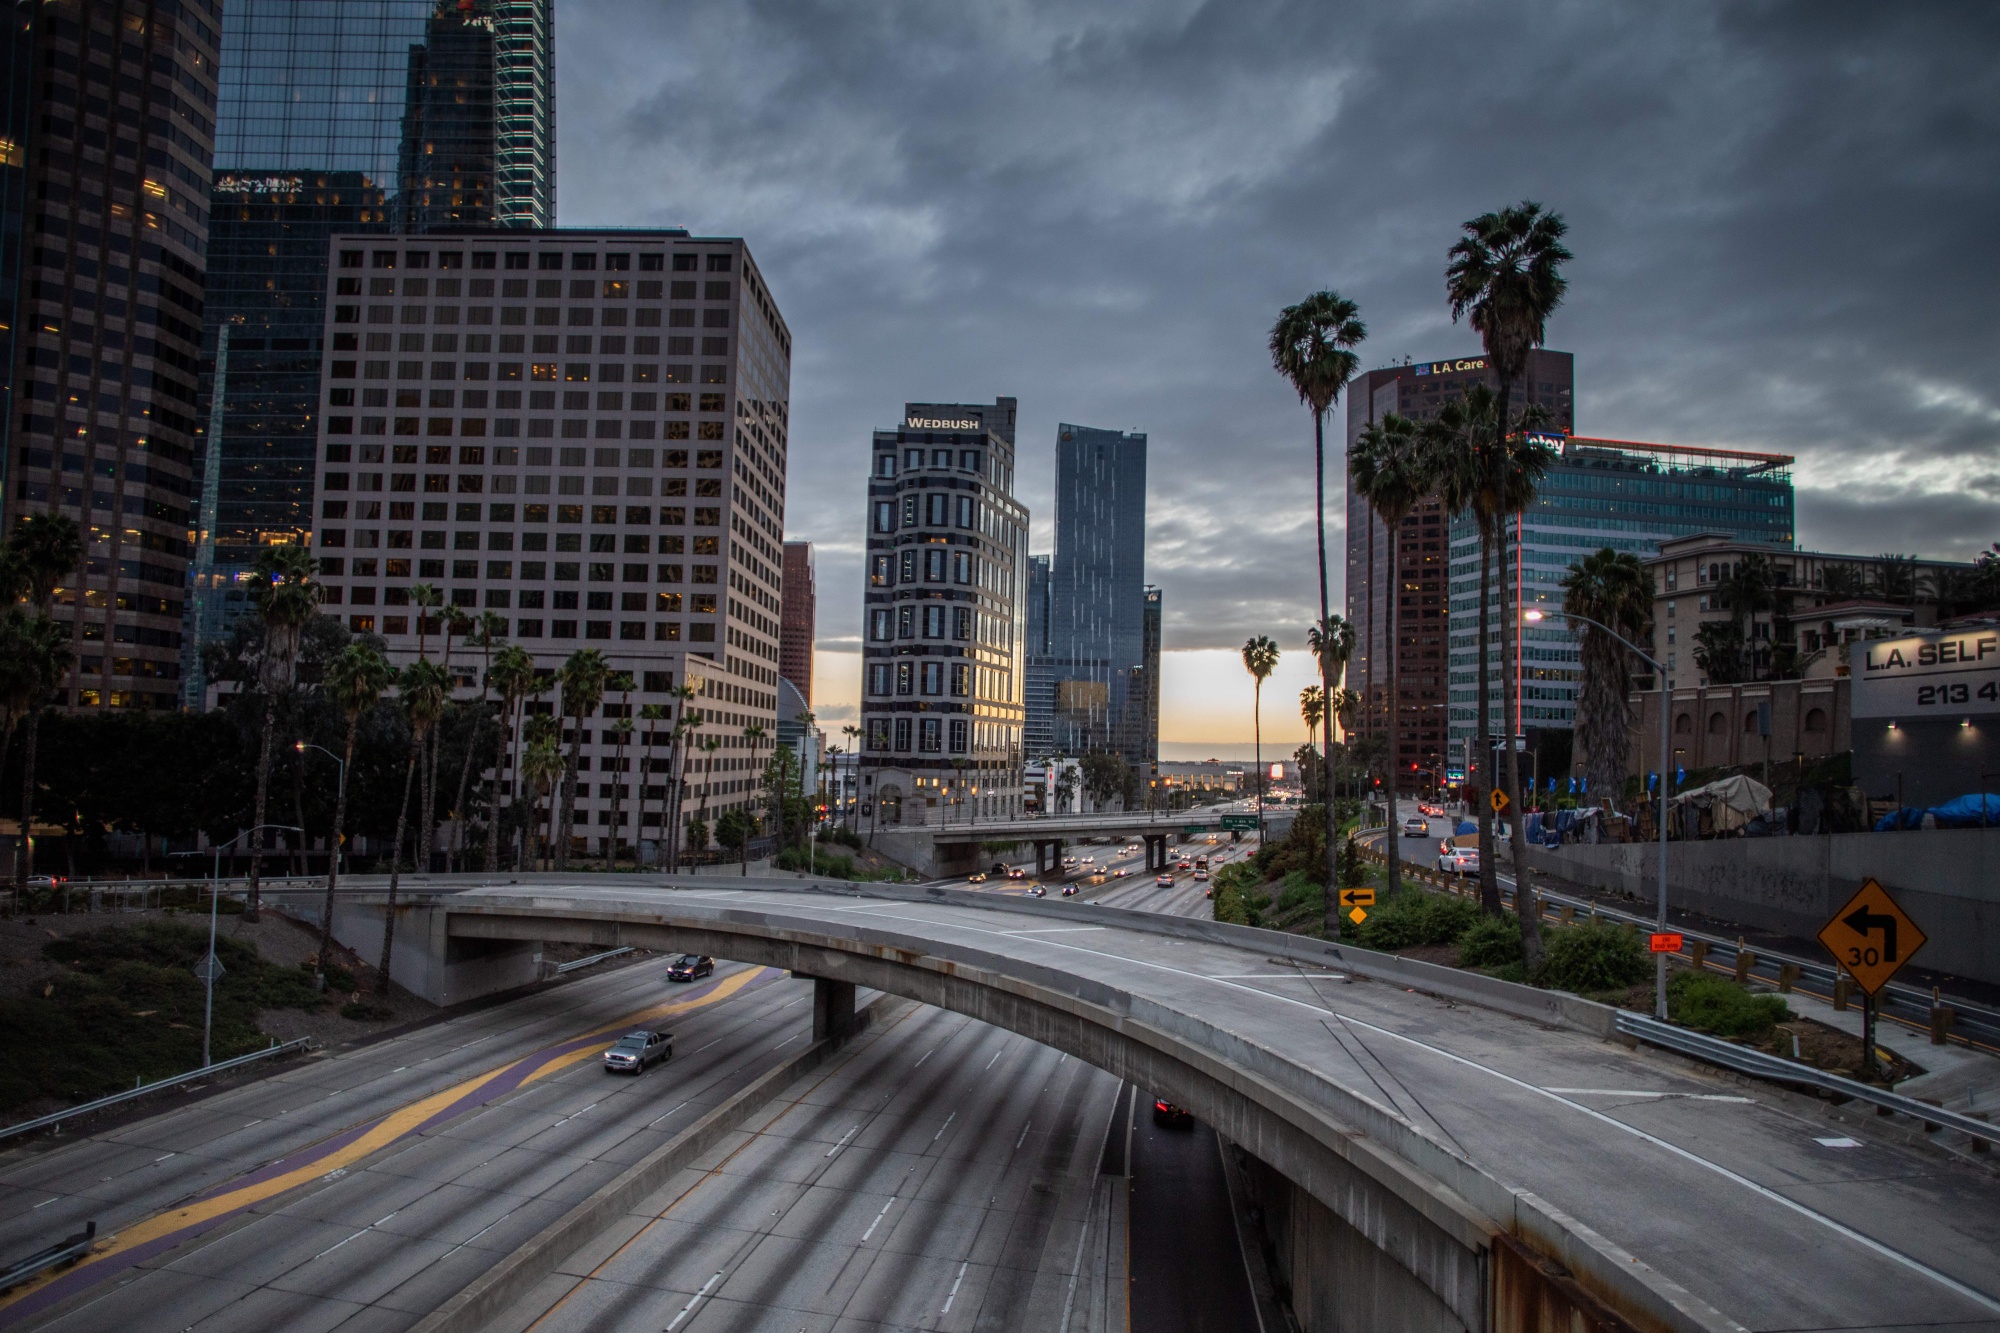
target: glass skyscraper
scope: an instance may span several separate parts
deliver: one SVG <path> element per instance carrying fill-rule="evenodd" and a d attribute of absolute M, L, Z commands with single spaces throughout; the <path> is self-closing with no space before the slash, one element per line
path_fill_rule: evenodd
<path fill-rule="evenodd" d="M 1152 711 L 1146 705 L 1145 581 L 1146 435 L 1065 424 L 1058 426 L 1055 551 L 1049 566 L 1046 641 L 1031 657 L 1028 734 L 1046 747 L 1037 757 L 1104 751 L 1117 753 L 1133 766 L 1150 768 L 1158 754 Z"/>
<path fill-rule="evenodd" d="M 198 646 L 224 637 L 249 604 L 244 579 L 262 546 L 302 539 L 310 529 L 329 236 L 374 230 L 404 232 L 491 226 L 545 228 L 554 224 L 553 0 L 232 0 L 224 11 L 203 357 L 209 432 L 200 461 L 199 531 L 189 607 L 185 700 L 199 706 L 205 689 Z"/>
<path fill-rule="evenodd" d="M 1509 730 L 1501 704 L 1499 636 L 1511 622 L 1508 608 L 1560 610 L 1568 567 L 1603 547 L 1650 558 L 1664 539 L 1713 532 L 1790 549 L 1794 539 L 1794 496 L 1790 456 L 1550 435 L 1558 460 L 1541 481 L 1535 504 L 1519 518 L 1515 588 L 1496 590 L 1492 600 L 1489 691 L 1493 733 L 1503 737 Z M 1469 513 L 1451 519 L 1449 543 L 1449 774 L 1461 773 L 1477 726 L 1478 683 L 1477 660 L 1480 550 L 1477 526 Z M 1519 734 L 1527 734 L 1572 728 L 1581 669 L 1580 640 L 1560 620 L 1522 627 Z"/>

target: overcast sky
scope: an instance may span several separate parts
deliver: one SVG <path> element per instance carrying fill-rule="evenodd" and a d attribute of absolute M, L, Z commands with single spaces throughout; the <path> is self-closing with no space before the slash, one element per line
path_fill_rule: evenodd
<path fill-rule="evenodd" d="M 821 719 L 850 717 L 856 692 L 865 457 L 871 429 L 896 424 L 903 401 L 1021 400 L 1019 490 L 1034 515 L 1034 550 L 1049 550 L 1054 432 L 1059 420 L 1149 433 L 1149 579 L 1166 589 L 1167 741 L 1220 743 L 1249 738 L 1249 689 L 1234 652 L 1249 634 L 1270 633 L 1288 652 L 1266 709 L 1266 738 L 1298 739 L 1295 696 L 1315 594 L 1310 420 L 1269 366 L 1264 340 L 1278 308 L 1324 286 L 1358 300 L 1369 329 L 1364 365 L 1476 352 L 1476 338 L 1450 322 L 1440 275 L 1462 220 L 1531 197 L 1569 219 L 1571 297 L 1549 325 L 1549 346 L 1575 352 L 1580 434 L 1795 453 L 1800 541 L 1819 549 L 1966 558 L 2000 537 L 2000 340 L 1994 317 L 2000 224 L 2000 12 L 1987 5 L 1472 3 L 1103 2 L 789 4 L 739 0 L 558 0 L 559 208 L 563 225 L 667 225 L 746 237 L 794 334 L 788 532 L 818 546 Z M 1344 541 L 1336 466 L 1328 541 Z"/>

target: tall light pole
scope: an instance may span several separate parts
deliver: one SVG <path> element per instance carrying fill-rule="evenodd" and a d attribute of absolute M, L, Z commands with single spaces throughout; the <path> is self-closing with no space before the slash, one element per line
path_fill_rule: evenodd
<path fill-rule="evenodd" d="M 1658 843 L 1658 883 L 1656 903 L 1656 933 L 1667 932 L 1668 824 L 1669 766 L 1671 762 L 1669 718 L 1670 695 L 1665 667 L 1616 631 L 1596 620 L 1571 613 L 1529 610 L 1523 613 L 1523 619 L 1532 623 L 1550 617 L 1592 626 L 1609 635 L 1652 669 L 1660 690 L 1660 744 Z M 1667 1020 L 1667 953 L 1656 951 L 1656 1018 Z"/>
<path fill-rule="evenodd" d="M 219 870 L 221 854 L 246 837 L 268 830 L 305 832 L 300 827 L 284 825 L 263 824 L 242 831 L 228 842 L 214 846 L 211 882 L 211 916 L 208 952 L 201 966 L 201 974 L 205 984 L 205 1004 L 202 1065 L 205 1069 L 212 1064 L 212 1020 L 214 987 L 221 970 L 215 951 L 217 932 L 219 900 Z M 195 852 L 173 855 L 201 855 Z"/>
<path fill-rule="evenodd" d="M 316 750 L 333 759 L 338 767 L 338 796 L 344 800 L 348 764 L 340 755 L 326 747 L 300 740 L 295 742 L 295 750 L 302 755 L 309 749 Z M 332 846 L 330 852 L 330 874 L 337 875 L 344 845 L 341 828 L 334 828 L 332 835 Z"/>

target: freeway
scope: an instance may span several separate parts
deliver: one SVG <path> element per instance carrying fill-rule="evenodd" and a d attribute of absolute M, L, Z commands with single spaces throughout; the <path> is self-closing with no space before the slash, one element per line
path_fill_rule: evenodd
<path fill-rule="evenodd" d="M 246 1329 L 407 1326 L 588 1192 L 810 1038 L 811 988 L 773 969 L 729 966 L 695 987 L 666 983 L 663 960 L 653 960 L 527 996 L 333 1058 L 311 1060 L 189 1105 L 44 1152 L 15 1152 L 0 1170 L 0 1253 L 26 1253 L 91 1219 L 109 1240 L 86 1263 L 0 1297 L 0 1328 L 49 1315 L 39 1326 L 57 1329 Z M 633 1080 L 604 1073 L 596 1056 L 613 1037 L 643 1021 L 677 1032 L 675 1060 Z"/>
<path fill-rule="evenodd" d="M 834 939 L 865 932 L 870 947 L 924 956 L 949 949 L 1039 975 L 1068 974 L 1203 1022 L 1390 1110 L 1429 1140 L 1548 1202 L 1750 1329 L 1780 1329 L 2000 1328 L 2000 1196 L 1988 1174 L 1916 1148 L 1837 1131 L 1795 1096 L 1733 1083 L 1665 1057 L 1356 977 L 1315 971 L 1244 947 L 1126 926 L 1118 910 L 1054 899 L 1019 912 L 992 898 L 992 906 L 736 889 L 673 888 L 574 881 L 470 888 L 451 896 L 453 914 L 673 922 L 676 928 Z"/>

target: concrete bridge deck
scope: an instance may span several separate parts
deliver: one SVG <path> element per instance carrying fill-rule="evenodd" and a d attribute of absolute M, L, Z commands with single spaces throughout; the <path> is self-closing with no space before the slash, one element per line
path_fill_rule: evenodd
<path fill-rule="evenodd" d="M 1072 1053 L 1181 1102 L 1297 1187 L 1288 1223 L 1294 1245 L 1318 1258 L 1293 1264 L 1301 1317 L 1326 1299 L 1309 1328 L 1496 1328 L 1572 1326 L 1520 1311 L 1540 1256 L 1556 1258 L 1586 1295 L 1639 1329 L 2000 1329 L 2000 1194 L 1988 1172 L 1832 1124 L 1804 1099 L 1707 1075 L 1671 1059 L 1607 1042 L 1597 1008 L 1535 991 L 1294 937 L 1089 905 L 940 891 L 855 891 L 855 886 L 667 884 L 620 876 L 424 890 L 405 938 L 459 958 L 445 968 L 491 967 L 515 941 L 563 940 L 696 950 L 900 994 L 972 1015 Z"/>

